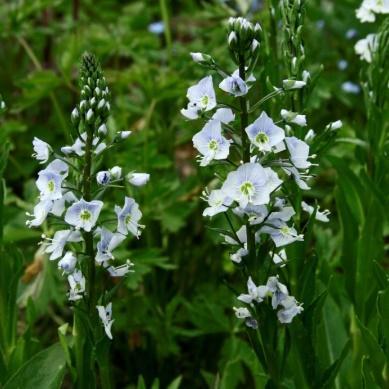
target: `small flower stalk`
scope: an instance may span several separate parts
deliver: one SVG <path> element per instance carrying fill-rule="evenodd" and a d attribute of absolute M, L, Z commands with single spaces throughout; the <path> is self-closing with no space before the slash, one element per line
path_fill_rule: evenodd
<path fill-rule="evenodd" d="M 108 131 L 107 120 L 110 113 L 110 92 L 98 62 L 92 54 L 85 54 L 82 59 L 80 79 L 81 89 L 81 100 L 71 113 L 73 144 L 64 146 L 58 150 L 42 140 L 35 137 L 33 141 L 33 157 L 41 164 L 45 166 L 38 174 L 36 185 L 39 192 L 38 202 L 26 223 L 30 227 L 43 227 L 45 231 L 41 244 L 51 261 L 57 261 L 59 271 L 68 282 L 68 300 L 74 307 L 74 346 L 69 345 L 69 350 L 74 356 L 75 364 L 72 369 L 76 386 L 80 388 L 94 387 L 95 383 L 94 371 L 95 359 L 93 351 L 96 344 L 105 334 L 108 339 L 112 339 L 113 309 L 109 289 L 103 288 L 110 283 L 101 281 L 105 278 L 126 277 L 132 270 L 133 263 L 127 258 L 116 257 L 115 250 L 133 237 L 139 239 L 144 226 L 140 224 L 142 213 L 135 199 L 124 195 L 122 202 L 112 206 L 106 198 L 111 187 L 126 189 L 127 182 L 136 186 L 146 185 L 150 175 L 143 173 L 129 173 L 131 178 L 126 178 L 120 166 L 113 166 L 105 170 L 101 169 L 104 153 L 116 147 L 130 135 L 131 131 L 123 131 L 112 136 Z M 102 381 L 109 382 L 110 378 L 101 376 Z M 107 374 L 105 369 L 101 369 L 101 374 Z"/>
<path fill-rule="evenodd" d="M 208 203 L 202 215 L 209 218 L 224 217 L 226 227 L 221 234 L 224 242 L 230 249 L 230 258 L 235 267 L 241 271 L 246 283 L 245 290 L 236 296 L 235 316 L 244 322 L 259 359 L 274 384 L 279 382 L 281 373 L 277 354 L 272 345 L 281 342 L 287 326 L 294 322 L 304 311 L 303 304 L 294 297 L 295 285 L 289 285 L 287 248 L 297 242 L 304 242 L 303 230 L 300 226 L 300 209 L 304 210 L 307 217 L 313 217 L 323 222 L 328 222 L 328 211 L 319 212 L 318 207 L 301 200 L 302 194 L 310 189 L 312 173 L 315 164 L 315 151 L 320 149 L 316 140 L 328 139 L 342 122 L 332 123 L 318 136 L 309 128 L 307 115 L 294 111 L 303 108 L 296 105 L 278 110 L 278 114 L 271 116 L 269 111 L 263 110 L 263 104 L 283 95 L 294 102 L 294 94 L 302 93 L 309 82 L 309 74 L 301 68 L 305 57 L 303 45 L 299 45 L 277 87 L 258 101 L 252 101 L 250 90 L 256 88 L 254 72 L 260 53 L 262 27 L 243 18 L 231 18 L 228 22 L 227 41 L 232 60 L 238 68 L 230 71 L 220 68 L 215 60 L 210 64 L 193 55 L 194 60 L 213 72 L 188 89 L 188 107 L 180 112 L 189 120 L 198 120 L 200 131 L 193 136 L 193 144 L 199 153 L 199 165 L 215 169 L 219 182 L 219 186 L 205 189 L 202 198 Z M 302 18 L 300 2 L 289 2 L 284 0 L 284 18 L 292 25 L 291 12 L 298 12 L 297 19 Z M 301 37 L 301 28 L 287 32 L 296 44 Z M 201 58 L 211 58 L 203 53 Z M 266 338 L 267 342 L 261 342 L 260 338 Z M 216 84 L 221 91 L 214 90 Z"/>

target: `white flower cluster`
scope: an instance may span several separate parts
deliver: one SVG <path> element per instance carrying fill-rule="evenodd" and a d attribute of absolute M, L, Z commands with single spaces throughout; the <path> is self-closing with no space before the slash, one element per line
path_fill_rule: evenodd
<path fill-rule="evenodd" d="M 48 163 L 46 167 L 38 173 L 36 184 L 40 194 L 32 214 L 26 214 L 31 218 L 25 223 L 30 227 L 40 227 L 50 215 L 55 217 L 57 223 L 66 227 L 56 231 L 52 238 L 42 235 L 45 252 L 50 254 L 50 260 L 58 260 L 58 268 L 67 275 L 69 286 L 68 299 L 75 302 L 84 298 L 89 280 L 85 278 L 83 271 L 86 267 L 85 261 L 88 254 L 85 250 L 87 234 L 93 243 L 93 254 L 96 265 L 105 269 L 111 277 L 122 277 L 131 271 L 132 263 L 128 260 L 123 264 L 115 264 L 114 250 L 125 241 L 129 234 L 139 238 L 143 227 L 139 222 L 142 216 L 139 206 L 133 198 L 125 197 L 123 206 L 116 205 L 111 212 L 117 215 L 115 232 L 104 226 L 100 216 L 103 211 L 108 217 L 110 210 L 101 199 L 105 191 L 111 184 L 124 183 L 126 179 L 131 185 L 140 186 L 146 184 L 149 178 L 148 174 L 131 172 L 123 179 L 121 167 L 115 166 L 108 170 L 97 172 L 95 181 L 89 177 L 91 187 L 92 199 L 88 201 L 83 198 L 83 186 L 85 177 L 81 176 L 84 167 L 87 142 L 87 133 L 83 132 L 77 138 L 72 146 L 64 146 L 57 154 L 49 144 L 35 137 L 33 143 L 34 152 L 33 157 L 42 164 Z M 100 89 L 98 81 L 89 80 L 82 90 L 83 101 L 72 112 L 73 124 L 91 123 L 92 118 L 98 121 L 107 116 L 102 111 L 109 112 L 108 88 Z M 109 141 L 106 123 L 101 123 L 93 139 L 90 152 L 92 156 L 111 148 L 120 140 L 126 138 L 130 132 L 122 132 L 116 135 L 113 140 Z M 110 331 L 112 323 L 111 316 L 112 307 L 110 303 L 107 308 L 96 306 L 108 337 L 113 338 Z M 92 161 L 95 169 L 98 164 Z"/>
<path fill-rule="evenodd" d="M 362 4 L 356 11 L 356 15 L 359 20 L 363 23 L 371 23 L 376 21 L 376 14 L 389 14 L 389 0 L 363 0 Z M 373 55 L 377 48 L 377 34 L 371 33 L 364 38 L 359 40 L 355 45 L 355 52 L 359 55 L 361 59 L 367 61 L 365 62 L 371 63 Z"/>
<path fill-rule="evenodd" d="M 294 297 L 289 295 L 287 287 L 278 280 L 278 277 L 273 276 L 268 278 L 267 283 L 263 285 L 256 286 L 251 277 L 249 277 L 247 284 L 247 294 L 242 294 L 238 296 L 238 300 L 248 305 L 252 310 L 256 306 L 253 304 L 259 304 L 267 299 L 271 299 L 271 305 L 274 310 L 280 308 L 277 313 L 277 316 L 280 323 L 286 324 L 291 323 L 294 317 L 303 311 L 303 307 L 298 303 Z M 249 309 L 244 307 L 234 308 L 234 310 L 237 317 L 241 319 L 245 319 L 246 325 L 253 328 L 257 327 L 258 323 L 252 316 Z"/>
<path fill-rule="evenodd" d="M 212 217 L 218 214 L 232 212 L 240 220 L 241 228 L 224 235 L 225 243 L 235 247 L 231 255 L 231 260 L 239 265 L 249 256 L 248 235 L 253 234 L 256 245 L 270 237 L 275 247 L 270 257 L 277 268 L 285 265 L 287 259 L 284 247 L 296 241 L 303 241 L 303 235 L 298 233 L 291 220 L 295 214 L 295 210 L 288 200 L 286 185 L 292 179 L 302 191 L 310 190 L 307 180 L 311 177 L 310 169 L 313 165 L 311 161 L 315 156 L 310 154 L 310 141 L 316 136 L 312 129 L 307 131 L 304 139 L 299 139 L 293 133 L 302 133 L 301 129 L 307 126 L 306 115 L 282 109 L 276 122 L 264 111 L 251 123 L 238 131 L 234 129 L 235 113 L 225 104 L 218 104 L 213 84 L 213 77 L 208 75 L 187 91 L 188 107 L 180 112 L 189 120 L 204 118 L 206 122 L 202 129 L 193 136 L 193 144 L 200 154 L 200 166 L 206 166 L 217 161 L 232 165 L 236 168 L 227 174 L 220 188 L 203 191 L 203 198 L 208 204 L 202 215 Z M 245 99 L 255 78 L 246 67 L 243 75 L 238 69 L 223 79 L 219 84 L 220 89 L 239 99 L 241 107 L 246 105 Z M 286 287 L 279 283 L 275 277 L 270 277 L 266 287 L 259 287 L 264 294 L 274 296 L 276 288 L 282 288 L 284 298 L 280 299 L 273 308 L 281 306 L 278 317 L 282 323 L 288 323 L 302 310 L 293 297 L 289 296 Z M 304 75 L 304 81 L 284 79 L 282 88 L 276 88 L 274 93 L 280 90 L 291 93 L 295 90 L 305 87 L 309 77 Z M 324 222 L 328 221 L 328 211 L 321 212 L 303 201 L 300 208 Z M 230 25 L 239 24 L 239 33 L 246 34 L 246 30 L 253 32 L 255 29 L 250 22 L 239 20 L 230 21 Z M 244 155 L 244 143 L 249 141 L 249 158 L 236 162 L 237 151 Z M 247 322 L 253 326 L 253 319 L 246 308 L 237 308 L 237 316 L 251 319 Z M 330 125 L 337 129 L 342 125 L 339 121 Z M 229 41 L 232 34 L 235 30 L 230 32 Z M 232 148 L 235 152 L 230 155 Z"/>

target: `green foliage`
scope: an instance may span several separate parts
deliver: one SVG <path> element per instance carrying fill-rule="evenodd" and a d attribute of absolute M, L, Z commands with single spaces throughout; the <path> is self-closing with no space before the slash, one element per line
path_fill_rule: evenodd
<path fill-rule="evenodd" d="M 68 384 L 77 374 L 69 369 L 72 360 L 71 319 L 64 288 L 55 267 L 38 249 L 39 233 L 25 228 L 25 211 L 30 211 L 37 197 L 33 179 L 40 167 L 31 161 L 33 136 L 43 138 L 57 148 L 66 142 L 71 124 L 69 115 L 77 98 L 79 62 L 82 52 L 93 51 L 100 58 L 112 93 L 113 114 L 107 126 L 111 132 L 130 129 L 136 133 L 120 151 L 104 157 L 107 166 L 113 163 L 152 174 L 148 186 L 136 190 L 147 227 L 141 239 L 124 248 L 120 255 L 127 255 L 135 264 L 135 272 L 123 281 L 114 298 L 114 340 L 110 346 L 111 374 L 119 388 L 263 388 L 272 386 L 252 350 L 249 335 L 233 315 L 234 296 L 225 285 L 243 281 L 232 267 L 216 231 L 226 228 L 223 221 L 205 222 L 201 216 L 204 205 L 199 199 L 202 187 L 213 184 L 212 170 L 198 168 L 190 139 L 199 128 L 185 121 L 178 111 L 184 106 L 186 89 L 204 73 L 190 60 L 189 51 L 212 52 L 226 68 L 233 66 L 224 52 L 225 32 L 223 25 L 229 16 L 245 13 L 271 33 L 264 36 L 257 65 L 257 81 L 251 92 L 259 98 L 271 92 L 271 85 L 291 74 L 280 44 L 285 32 L 276 25 L 282 17 L 278 2 L 224 1 L 140 2 L 33 0 L 0 3 L 0 93 L 7 107 L 0 115 L 0 387 L 53 388 Z M 309 124 L 323 141 L 314 152 L 322 155 L 311 195 L 332 212 L 330 224 L 318 226 L 301 216 L 306 236 L 305 241 L 288 249 L 290 280 L 295 297 L 305 304 L 302 319 L 278 333 L 287 346 L 282 352 L 283 388 L 377 388 L 388 387 L 389 325 L 388 308 L 389 300 L 388 259 L 384 257 L 388 249 L 388 100 L 387 96 L 388 22 L 382 23 L 379 49 L 371 64 L 363 64 L 354 53 L 355 38 L 345 38 L 346 31 L 355 27 L 359 38 L 377 30 L 377 26 L 356 23 L 355 12 L 360 0 L 315 2 L 307 1 L 302 34 L 306 58 L 300 69 L 309 69 L 313 90 L 305 101 L 307 113 L 315 112 Z M 262 105 L 269 114 L 277 113 L 291 101 L 287 95 Z M 345 122 L 336 139 L 323 130 L 329 122 L 339 119 Z M 346 93 L 340 85 L 347 80 L 363 85 L 363 95 Z M 147 30 L 150 23 L 164 19 L 165 32 L 159 36 Z M 339 70 L 336 63 L 342 58 L 348 61 L 347 69 Z M 107 353 L 108 344 L 99 342 L 97 354 Z M 270 16 L 270 3 L 276 12 Z"/>

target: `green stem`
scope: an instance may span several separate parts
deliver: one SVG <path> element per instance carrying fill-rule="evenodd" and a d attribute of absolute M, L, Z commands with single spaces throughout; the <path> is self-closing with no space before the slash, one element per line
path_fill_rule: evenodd
<path fill-rule="evenodd" d="M 169 58 L 170 58 L 172 50 L 172 41 L 170 25 L 168 9 L 167 2 L 167 0 L 160 0 L 160 2 L 161 16 L 163 21 L 164 27 L 164 34 Z"/>
<path fill-rule="evenodd" d="M 241 111 L 240 115 L 241 129 L 240 127 L 241 133 L 242 147 L 243 153 L 242 157 L 244 163 L 250 163 L 250 143 L 247 135 L 245 130 L 248 125 L 248 101 L 245 95 L 240 97 L 239 98 L 240 105 Z M 255 238 L 250 225 L 249 221 L 247 221 L 246 225 L 248 252 L 249 250 L 250 265 L 254 265 L 256 256 L 255 249 Z M 246 80 L 246 67 L 244 55 L 240 53 L 239 58 L 239 76 L 242 80 Z"/>

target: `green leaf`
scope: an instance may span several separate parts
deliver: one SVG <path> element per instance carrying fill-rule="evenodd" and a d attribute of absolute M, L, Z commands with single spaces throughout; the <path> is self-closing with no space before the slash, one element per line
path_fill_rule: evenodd
<path fill-rule="evenodd" d="M 167 389 L 179 389 L 182 379 L 182 376 L 179 376 L 173 380 L 168 386 Z"/>
<path fill-rule="evenodd" d="M 348 354 L 350 350 L 350 346 L 351 344 L 350 340 L 348 340 L 343 348 L 341 353 L 338 359 L 330 366 L 326 369 L 322 375 L 318 388 L 322 389 L 331 388 L 333 387 L 333 384 L 339 371 L 344 360 Z"/>
<path fill-rule="evenodd" d="M 28 361 L 8 380 L 4 386 L 4 389 L 35 389 L 39 388 L 52 389 L 60 388 L 61 386 L 65 371 L 66 360 L 65 355 L 60 344 L 57 343 L 38 353 Z"/>

